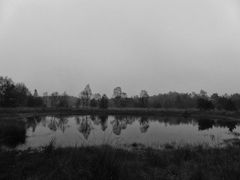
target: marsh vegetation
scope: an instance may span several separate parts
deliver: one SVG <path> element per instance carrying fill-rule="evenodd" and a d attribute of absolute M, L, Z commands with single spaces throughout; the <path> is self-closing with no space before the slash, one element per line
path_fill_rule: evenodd
<path fill-rule="evenodd" d="M 240 150 L 239 146 L 230 146 L 220 149 L 212 148 L 208 148 L 201 146 L 189 146 L 167 150 L 155 150 L 150 148 L 142 150 L 133 150 L 129 151 L 108 146 L 100 146 L 73 148 L 55 148 L 51 143 L 49 147 L 45 147 L 38 151 L 32 151 L 28 150 L 19 152 L 18 151 L 2 152 L 0 154 L 1 161 L 0 162 L 0 179 L 80 179 L 93 180 L 97 179 L 101 180 L 144 179 L 163 179 L 170 180 L 174 179 L 195 180 L 217 180 L 222 179 L 235 180 L 239 179 L 240 174 L 239 170 L 240 166 Z"/>

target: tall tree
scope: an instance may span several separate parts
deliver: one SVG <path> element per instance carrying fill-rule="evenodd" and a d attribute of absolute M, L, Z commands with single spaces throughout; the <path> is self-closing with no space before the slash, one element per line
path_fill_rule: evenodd
<path fill-rule="evenodd" d="M 34 95 L 32 96 L 37 97 L 38 97 L 38 92 L 36 88 L 34 91 Z"/>
<path fill-rule="evenodd" d="M 50 99 L 51 103 L 51 107 L 57 107 L 59 103 L 59 93 L 57 92 L 53 92 L 51 95 Z"/>
<path fill-rule="evenodd" d="M 45 107 L 50 107 L 51 105 L 50 104 L 49 95 L 48 97 L 48 92 L 44 92 L 43 95 L 43 102 Z"/>
<path fill-rule="evenodd" d="M 122 91 L 121 87 L 116 87 L 115 89 L 114 87 L 113 94 L 113 98 L 121 97 L 122 93 Z"/>
<path fill-rule="evenodd" d="M 208 96 L 206 91 L 202 90 L 200 90 L 200 94 L 199 94 L 201 98 L 207 98 Z"/>
<path fill-rule="evenodd" d="M 0 77 L 0 98 L 1 104 L 3 107 L 7 107 L 16 106 L 16 100 L 15 91 L 15 87 L 14 83 L 11 78 L 5 77 Z"/>
<path fill-rule="evenodd" d="M 109 108 L 108 107 L 109 102 L 108 97 L 104 94 L 101 99 L 100 102 L 100 106 L 99 104 L 100 108 L 105 109 Z"/>
<path fill-rule="evenodd" d="M 62 95 L 62 96 L 59 97 L 59 105 L 57 106 L 62 107 L 69 107 L 69 97 L 67 93 L 65 91 Z"/>
<path fill-rule="evenodd" d="M 26 88 L 25 84 L 21 83 L 17 83 L 15 86 L 15 90 L 16 104 L 18 106 L 27 106 L 28 97 L 32 95 L 31 94 L 27 87 Z"/>
<path fill-rule="evenodd" d="M 147 107 L 148 106 L 148 102 L 149 96 L 147 91 L 146 90 L 142 90 L 140 93 L 140 101 L 141 107 Z"/>
<path fill-rule="evenodd" d="M 89 106 L 91 97 L 92 97 L 92 91 L 89 84 L 88 84 L 80 94 L 80 98 L 83 106 Z"/>

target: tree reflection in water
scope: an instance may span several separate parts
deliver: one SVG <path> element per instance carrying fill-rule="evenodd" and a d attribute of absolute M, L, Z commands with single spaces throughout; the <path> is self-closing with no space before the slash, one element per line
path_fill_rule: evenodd
<path fill-rule="evenodd" d="M 29 129 L 31 128 L 33 133 L 34 132 L 35 132 L 37 125 L 43 120 L 41 119 L 45 119 L 46 118 L 42 118 L 38 116 L 34 116 L 30 117 L 27 117 L 26 120 L 26 128 Z"/>
<path fill-rule="evenodd" d="M 122 129 L 126 129 L 127 125 L 126 118 L 125 118 L 122 116 L 115 116 L 114 120 L 111 122 L 111 123 L 113 127 L 113 133 L 117 135 L 120 135 L 122 130 Z"/>
<path fill-rule="evenodd" d="M 64 117 L 60 117 L 58 123 L 57 124 L 60 130 L 64 133 L 67 127 L 69 127 L 68 122 L 68 118 Z"/>
<path fill-rule="evenodd" d="M 239 123 L 235 121 L 231 121 L 221 120 L 222 121 L 217 121 L 219 122 L 215 125 L 218 127 L 225 127 L 223 128 L 227 127 L 231 133 L 232 132 L 233 132 L 234 129 L 236 129 L 236 127 L 238 124 Z"/>
<path fill-rule="evenodd" d="M 201 131 L 213 128 L 214 124 L 215 124 L 214 120 L 208 119 L 199 119 L 198 123 L 198 127 L 199 131 Z"/>
<path fill-rule="evenodd" d="M 149 125 L 149 121 L 147 117 L 141 117 L 139 121 L 140 125 L 140 130 L 142 133 L 146 133 L 148 129 L 150 126 Z"/>
<path fill-rule="evenodd" d="M 57 129 L 57 121 L 55 117 L 51 117 L 53 118 L 51 119 L 49 125 L 48 123 L 48 128 L 53 131 L 56 131 Z"/>
<path fill-rule="evenodd" d="M 230 132 L 234 132 L 233 131 L 236 127 L 238 123 L 235 121 L 218 120 L 215 121 L 211 119 L 206 119 L 207 118 L 203 119 L 198 119 L 198 123 L 199 131 L 207 130 L 212 128 L 215 127 L 228 128 Z"/>
<path fill-rule="evenodd" d="M 111 123 L 113 126 L 113 133 L 117 135 L 120 135 L 121 133 L 121 125 L 119 121 L 120 120 L 114 119 Z"/>
<path fill-rule="evenodd" d="M 94 124 L 95 125 L 99 126 L 101 123 L 101 119 L 98 117 L 92 115 L 91 117 L 90 115 L 90 117 Z"/>
<path fill-rule="evenodd" d="M 53 131 L 57 131 L 58 129 L 62 131 L 64 133 L 67 128 L 68 126 L 69 128 L 68 122 L 68 118 L 66 117 L 61 116 L 57 117 L 51 117 L 50 123 L 48 125 L 49 129 Z"/>
<path fill-rule="evenodd" d="M 135 117 L 127 116 L 122 116 L 116 115 L 118 116 L 114 116 L 114 120 L 111 123 L 113 127 L 113 133 L 117 135 L 120 135 L 122 130 L 126 129 L 127 127 L 127 125 L 131 125 L 135 120 L 136 122 L 136 118 Z"/>
<path fill-rule="evenodd" d="M 105 131 L 106 130 L 108 126 L 107 122 L 108 120 L 108 116 L 107 115 L 103 115 L 98 117 L 100 120 L 100 122 L 102 131 Z"/>
<path fill-rule="evenodd" d="M 93 128 L 91 120 L 89 117 L 90 116 L 82 116 L 84 117 L 80 117 L 79 120 L 79 125 L 78 130 L 82 135 L 83 133 L 84 138 L 87 140 L 91 132 L 91 131 Z"/>
<path fill-rule="evenodd" d="M 102 131 L 105 131 L 106 130 L 108 126 L 107 121 L 108 123 L 108 116 L 107 115 L 103 115 L 95 116 L 91 115 L 93 116 L 90 116 L 91 120 L 93 121 L 94 125 L 101 126 Z"/>
<path fill-rule="evenodd" d="M 35 132 L 37 126 L 41 123 L 43 127 L 47 127 L 52 131 L 57 131 L 59 129 L 63 132 L 65 132 L 66 128 L 69 127 L 68 122 L 68 117 L 61 116 L 57 117 L 58 116 L 49 117 L 51 122 L 47 121 L 48 117 L 42 117 L 42 118 L 38 116 L 32 116 L 34 117 L 30 117 L 26 118 L 26 128 L 29 129 L 31 128 L 33 133 L 34 132 Z"/>
<path fill-rule="evenodd" d="M 94 122 L 96 120 L 96 116 L 94 115 L 90 115 L 90 119 Z"/>
<path fill-rule="evenodd" d="M 138 122 L 140 127 L 140 133 L 147 133 L 150 127 L 150 123 L 153 121 L 163 123 L 167 126 L 185 124 L 190 124 L 198 126 L 198 130 L 201 131 L 210 129 L 214 127 L 228 128 L 231 133 L 236 127 L 238 123 L 234 121 L 221 120 L 204 118 L 194 119 L 179 117 L 161 117 L 155 118 L 157 117 L 152 118 L 147 116 L 143 117 L 127 116 L 117 115 L 113 117 L 110 123 L 112 126 L 112 132 L 117 136 L 121 135 L 123 129 L 127 129 L 128 126 L 133 124 L 134 122 Z M 33 132 L 35 132 L 38 125 L 41 123 L 43 127 L 48 127 L 51 131 L 55 131 L 59 130 L 64 133 L 69 126 L 70 128 L 69 120 L 69 116 L 62 116 L 44 117 L 35 116 L 26 118 L 26 128 Z M 75 120 L 77 129 L 83 136 L 87 140 L 89 137 L 94 126 L 100 126 L 103 132 L 107 130 L 108 126 L 108 115 L 97 115 L 99 116 L 91 115 L 86 115 L 84 116 L 74 116 Z"/>
<path fill-rule="evenodd" d="M 77 125 L 81 124 L 80 123 L 80 121 L 81 121 L 79 116 L 76 116 L 75 119 Z"/>

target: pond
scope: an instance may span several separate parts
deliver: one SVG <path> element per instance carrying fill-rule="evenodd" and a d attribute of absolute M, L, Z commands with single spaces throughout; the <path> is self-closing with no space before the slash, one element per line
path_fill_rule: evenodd
<path fill-rule="evenodd" d="M 20 150 L 30 148 L 38 148 L 49 144 L 53 139 L 56 145 L 62 147 L 88 145 L 95 145 L 108 144 L 114 146 L 127 147 L 139 145 L 156 148 L 160 148 L 167 144 L 178 145 L 193 144 L 191 145 L 206 144 L 213 146 L 217 146 L 229 140 L 238 138 L 240 133 L 240 124 L 234 121 L 200 118 L 196 119 L 192 118 L 174 117 L 156 117 L 146 116 L 142 117 L 132 116 L 96 116 L 89 115 L 85 116 L 49 116 L 41 117 L 41 116 L 25 118 L 24 121 L 26 138 L 20 142 L 12 142 L 16 144 L 1 144 L 1 146 L 15 148 Z"/>

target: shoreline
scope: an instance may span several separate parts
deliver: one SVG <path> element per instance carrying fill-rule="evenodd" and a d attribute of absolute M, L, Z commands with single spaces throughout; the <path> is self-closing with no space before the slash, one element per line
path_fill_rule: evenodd
<path fill-rule="evenodd" d="M 0 108 L 0 117 L 7 117 L 11 116 L 16 117 L 36 116 L 53 115 L 110 115 L 143 116 L 176 116 L 180 117 L 193 118 L 200 117 L 207 118 L 226 119 L 236 121 L 240 121 L 240 111 L 219 111 L 215 110 L 207 111 L 203 111 L 195 109 L 164 109 L 142 108 L 111 108 L 107 109 L 91 108 Z"/>

